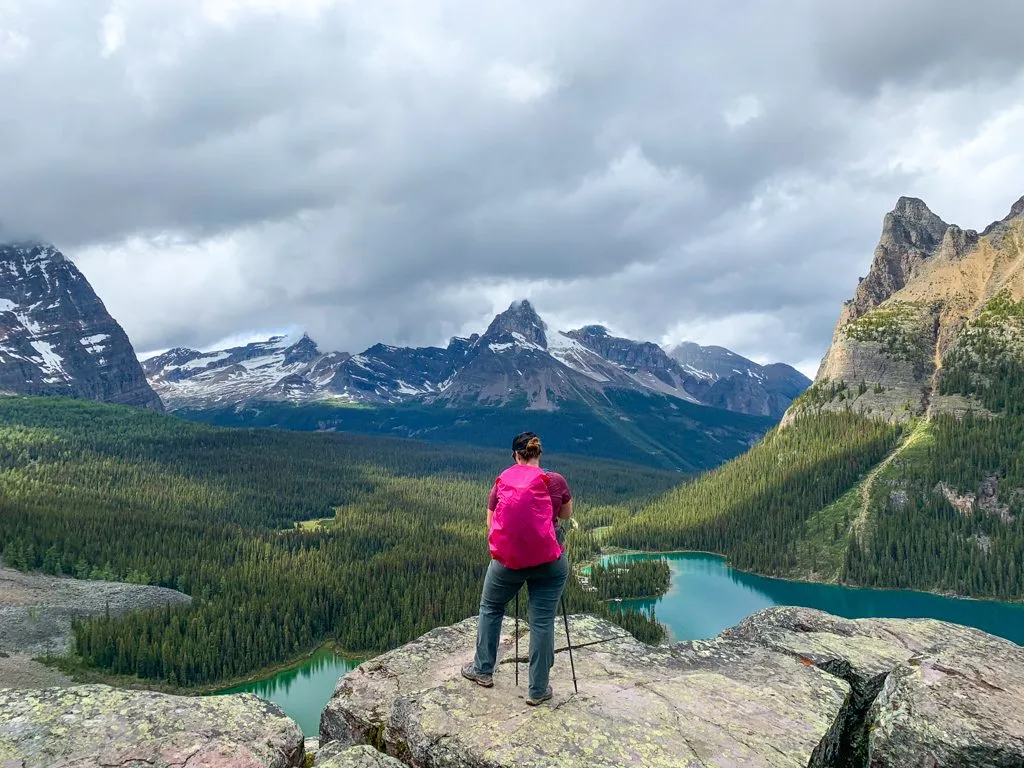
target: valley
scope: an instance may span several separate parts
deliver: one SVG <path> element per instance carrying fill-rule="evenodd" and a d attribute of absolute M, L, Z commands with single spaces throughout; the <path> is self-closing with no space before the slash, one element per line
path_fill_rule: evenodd
<path fill-rule="evenodd" d="M 683 345 L 677 351 L 611 336 L 603 326 L 552 333 L 526 301 L 497 316 L 484 334 L 415 350 L 377 345 L 363 354 L 322 353 L 308 336 L 207 353 L 176 349 L 147 361 L 139 370 L 130 347 L 120 350 L 123 394 L 77 389 L 76 364 L 83 380 L 110 375 L 110 361 L 78 338 L 67 339 L 60 315 L 35 316 L 4 304 L 19 349 L 7 345 L 1 364 L 56 366 L 38 350 L 77 350 L 60 354 L 60 372 L 0 399 L 0 555 L 11 583 L 47 583 L 95 599 L 40 605 L 0 601 L 0 672 L 12 686 L 63 685 L 72 680 L 195 694 L 252 690 L 279 703 L 311 733 L 337 676 L 352 668 L 333 648 L 358 658 L 375 656 L 475 614 L 486 559 L 482 512 L 489 486 L 508 460 L 500 439 L 530 426 L 544 435 L 549 466 L 571 477 L 579 526 L 567 539 L 574 564 L 595 563 L 584 583 L 572 578 L 567 590 L 567 609 L 613 622 L 647 644 L 710 638 L 752 612 L 775 604 L 819 608 L 849 618 L 926 616 L 971 625 L 1017 642 L 1024 601 L 1024 283 L 1021 283 L 1021 209 L 982 233 L 961 232 L 904 198 L 885 221 L 871 273 L 844 309 L 816 381 L 808 389 L 791 368 L 756 365 L 722 348 Z M 68 280 L 79 294 L 87 289 L 58 253 L 21 249 L 14 255 L 19 275 L 41 275 L 57 305 Z M 109 595 L 153 593 L 157 602 L 123 605 Z M 153 386 L 140 394 L 140 369 Z M 638 564 L 623 571 L 621 552 Z M 29 658 L 45 653 L 49 667 Z"/>
<path fill-rule="evenodd" d="M 505 453 L 352 435 L 218 429 L 139 409 L 52 398 L 0 398 L 0 539 L 6 566 L 89 578 L 95 569 L 105 577 L 174 588 L 194 598 L 191 608 L 167 607 L 120 616 L 97 616 L 74 624 L 77 659 L 71 660 L 125 683 L 197 688 L 250 676 L 255 671 L 289 661 L 329 641 L 354 654 L 372 654 L 404 642 L 439 624 L 475 614 L 486 554 L 483 508 L 490 483 L 507 461 Z M 571 477 L 581 498 L 580 519 L 634 506 L 678 483 L 678 475 L 626 464 L 552 456 L 551 466 Z M 608 611 L 595 598 L 574 587 L 566 594 L 571 610 Z M 656 625 L 637 615 L 619 618 L 628 629 L 655 641 L 662 635 Z M 297 530 L 296 522 L 334 517 L 334 524 L 319 533 Z"/>
<path fill-rule="evenodd" d="M 1024 95 L 1024 0 L 990 2 L 469 2 L 465 0 L 0 0 L 0 768 L 1024 768 Z"/>

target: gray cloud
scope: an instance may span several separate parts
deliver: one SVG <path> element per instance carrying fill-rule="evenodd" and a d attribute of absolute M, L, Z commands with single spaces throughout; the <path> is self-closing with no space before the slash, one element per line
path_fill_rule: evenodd
<path fill-rule="evenodd" d="M 0 168 L 0 222 L 53 240 L 77 260 L 140 349 L 207 344 L 234 333 L 303 325 L 328 348 L 360 349 L 373 342 L 440 343 L 450 334 L 483 328 L 492 312 L 513 296 L 530 294 L 555 325 L 601 320 L 627 334 L 668 342 L 687 336 L 734 345 L 746 355 L 805 363 L 823 354 L 841 302 L 866 270 L 883 215 L 900 193 L 921 195 L 946 219 L 983 227 L 1020 195 L 1024 156 L 1015 137 L 1024 129 L 1024 55 L 1011 34 L 1024 20 L 1024 6 L 1013 2 L 963 5 L 910 0 L 823 6 L 810 0 L 722 4 L 567 0 L 551 3 L 384 0 L 370 4 L 327 0 L 8 0 L 0 3 Z"/>
<path fill-rule="evenodd" d="M 816 10 L 820 43 L 820 69 L 827 80 L 860 96 L 869 97 L 883 88 L 916 85 L 939 89 L 1011 77 L 1021 68 L 1020 25 L 1023 10 L 1017 0 L 984 0 L 974 3 L 962 3 L 955 0 L 863 0 L 857 3 L 819 4 Z"/>

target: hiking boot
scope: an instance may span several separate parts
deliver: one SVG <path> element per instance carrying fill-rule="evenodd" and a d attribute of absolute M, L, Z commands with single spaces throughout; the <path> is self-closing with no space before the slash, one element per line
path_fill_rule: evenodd
<path fill-rule="evenodd" d="M 528 706 L 537 706 L 540 704 L 553 698 L 553 691 L 551 686 L 548 686 L 545 692 L 541 696 L 536 698 L 529 696 L 525 699 Z"/>
<path fill-rule="evenodd" d="M 463 677 L 483 687 L 488 688 L 493 687 L 493 679 L 491 674 L 485 674 L 478 672 L 472 663 L 462 668 L 461 673 Z"/>

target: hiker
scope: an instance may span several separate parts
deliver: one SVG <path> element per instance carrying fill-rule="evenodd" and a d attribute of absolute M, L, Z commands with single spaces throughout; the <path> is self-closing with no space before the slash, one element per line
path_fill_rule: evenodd
<path fill-rule="evenodd" d="M 484 687 L 492 687 L 498 644 L 506 606 L 518 593 L 524 583 L 528 585 L 530 633 L 528 705 L 535 706 L 552 698 L 552 688 L 548 685 L 550 669 L 554 662 L 554 624 L 558 605 L 569 574 L 569 567 L 556 527 L 556 520 L 568 520 L 572 514 L 572 494 L 563 476 L 540 468 L 541 439 L 531 431 L 515 436 L 512 445 L 514 464 L 498 478 L 490 494 L 487 511 L 488 541 L 492 560 L 487 570 L 481 598 L 475 661 L 461 670 L 464 677 Z"/>

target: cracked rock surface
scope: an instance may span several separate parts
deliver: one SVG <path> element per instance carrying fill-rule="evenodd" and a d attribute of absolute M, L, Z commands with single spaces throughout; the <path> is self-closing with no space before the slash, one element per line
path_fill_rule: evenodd
<path fill-rule="evenodd" d="M 728 633 L 804 659 L 842 676 L 865 695 L 849 735 L 851 760 L 835 765 L 1024 767 L 1024 648 L 978 630 L 934 620 L 873 619 L 850 621 L 809 609 L 779 608 L 756 614 Z"/>
<path fill-rule="evenodd" d="M 321 720 L 321 742 L 369 743 L 418 768 L 599 766 L 805 766 L 839 714 L 851 688 L 844 681 L 816 667 L 755 644 L 721 639 L 672 647 L 649 648 L 623 633 L 618 627 L 589 616 L 570 617 L 579 694 L 574 694 L 564 638 L 558 643 L 552 681 L 556 696 L 551 703 L 533 709 L 525 706 L 526 666 L 522 664 L 519 689 L 514 686 L 512 621 L 505 622 L 494 689 L 483 689 L 460 678 L 459 669 L 473 658 L 476 619 L 431 632 L 415 642 L 370 661 L 342 679 Z M 529 636 L 520 639 L 520 653 L 525 659 Z"/>
<path fill-rule="evenodd" d="M 416 641 L 366 663 L 342 678 L 321 719 L 321 744 L 370 744 L 417 768 L 501 768 L 505 766 L 698 766 L 882 768 L 1024 767 L 1024 648 L 977 630 L 931 620 L 845 620 L 811 609 L 773 608 L 757 614 L 713 640 L 653 648 L 638 643 L 615 626 L 588 616 L 570 617 L 580 694 L 574 694 L 563 634 L 552 673 L 554 701 L 535 709 L 525 706 L 526 664 L 521 665 L 519 689 L 514 686 L 512 621 L 505 622 L 493 689 L 483 689 L 460 678 L 459 669 L 473 658 L 476 619 L 433 631 Z M 520 639 L 520 656 L 525 660 L 529 641 L 526 633 Z"/>
<path fill-rule="evenodd" d="M 144 691 L 130 691 L 95 685 L 37 690 L 0 689 L 0 768 L 96 768 L 104 765 L 131 768 L 288 768 L 301 765 L 303 754 L 303 736 L 299 727 L 276 707 L 250 694 L 199 698 L 179 697 Z"/>
<path fill-rule="evenodd" d="M 318 768 L 402 768 L 402 763 L 390 757 L 367 745 L 352 747 L 343 747 L 334 742 L 317 753 L 314 765 Z"/>

